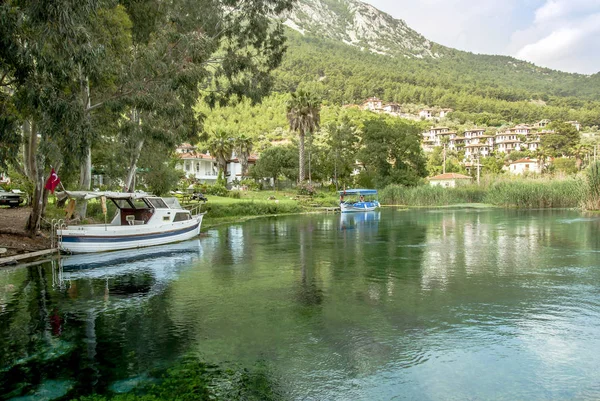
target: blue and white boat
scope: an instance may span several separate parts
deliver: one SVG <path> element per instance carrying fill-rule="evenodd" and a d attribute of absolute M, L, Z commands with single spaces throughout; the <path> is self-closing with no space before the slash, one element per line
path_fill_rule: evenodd
<path fill-rule="evenodd" d="M 196 213 L 182 208 L 176 198 L 163 198 L 144 193 L 68 191 L 56 194 L 60 200 L 66 197 L 85 200 L 96 199 L 102 199 L 103 204 L 110 199 L 116 206 L 117 212 L 110 223 L 100 224 L 70 225 L 57 230 L 58 246 L 63 251 L 71 253 L 87 253 L 139 248 L 165 244 L 188 240 L 199 235 L 204 213 Z"/>
<path fill-rule="evenodd" d="M 339 191 L 340 197 L 340 209 L 342 213 L 351 212 L 359 212 L 372 211 L 381 206 L 380 205 L 377 199 L 377 190 L 373 189 L 348 189 L 343 191 Z M 345 199 L 348 195 L 352 198 L 349 202 Z M 366 201 L 365 196 L 370 199 Z"/>

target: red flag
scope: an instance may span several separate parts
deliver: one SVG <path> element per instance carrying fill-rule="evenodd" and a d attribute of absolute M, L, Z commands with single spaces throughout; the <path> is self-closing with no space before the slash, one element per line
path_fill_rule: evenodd
<path fill-rule="evenodd" d="M 51 173 L 49 177 L 46 182 L 45 187 L 47 189 L 53 194 L 55 189 L 58 185 L 60 182 L 60 180 L 54 169 L 55 168 L 52 168 Z"/>

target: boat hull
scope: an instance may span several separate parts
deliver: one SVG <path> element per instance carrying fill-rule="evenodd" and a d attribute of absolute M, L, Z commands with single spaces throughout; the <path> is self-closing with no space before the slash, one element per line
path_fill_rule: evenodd
<path fill-rule="evenodd" d="M 57 232 L 59 240 L 59 248 L 63 251 L 71 253 L 88 253 L 140 248 L 158 245 L 162 245 L 191 239 L 199 235 L 202 221 L 203 215 L 193 216 L 191 220 L 156 226 L 141 225 L 137 226 L 93 226 L 69 227 Z"/>
<path fill-rule="evenodd" d="M 379 207 L 379 202 L 358 202 L 354 203 L 340 203 L 340 209 L 342 213 L 353 212 L 361 212 L 372 211 Z"/>

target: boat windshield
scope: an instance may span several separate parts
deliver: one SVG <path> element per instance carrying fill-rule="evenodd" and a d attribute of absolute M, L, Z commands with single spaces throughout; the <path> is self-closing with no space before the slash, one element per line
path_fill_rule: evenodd
<path fill-rule="evenodd" d="M 166 204 L 169 208 L 174 209 L 183 209 L 179 202 L 178 203 L 178 199 L 174 197 L 169 197 L 167 198 L 162 198 L 162 199 Z"/>
<path fill-rule="evenodd" d="M 148 198 L 147 201 L 149 203 L 155 208 L 161 208 L 165 209 L 168 208 L 167 204 L 160 198 Z"/>

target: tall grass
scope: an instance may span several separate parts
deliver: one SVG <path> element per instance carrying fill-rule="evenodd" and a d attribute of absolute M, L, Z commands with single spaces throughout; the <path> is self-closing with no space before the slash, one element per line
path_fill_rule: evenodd
<path fill-rule="evenodd" d="M 507 179 L 480 186 L 472 185 L 461 186 L 454 188 L 431 187 L 427 185 L 410 188 L 394 185 L 389 186 L 382 190 L 380 197 L 382 204 L 395 205 L 424 206 L 440 206 L 467 203 L 484 203 L 504 207 L 529 208 L 559 208 L 580 207 L 588 192 L 586 183 L 582 178 L 552 179 L 518 179 Z M 598 187 L 597 201 L 600 206 L 600 187 Z M 597 178 L 600 184 L 600 166 Z"/>
<path fill-rule="evenodd" d="M 381 204 L 394 205 L 429 206 L 439 206 L 463 203 L 482 203 L 485 196 L 485 190 L 477 186 L 471 185 L 452 188 L 445 188 L 438 186 L 432 186 L 426 185 L 415 187 L 406 187 L 399 185 L 390 185 L 381 191 L 380 196 L 380 200 Z"/>
<path fill-rule="evenodd" d="M 580 177 L 562 180 L 525 180 L 498 182 L 490 186 L 486 194 L 485 203 L 493 204 L 498 206 L 524 208 L 568 208 L 579 207 L 586 196 L 585 182 Z"/>
<path fill-rule="evenodd" d="M 600 161 L 596 161 L 590 165 L 586 171 L 586 185 L 587 195 L 583 203 L 583 208 L 590 210 L 600 210 Z"/>

